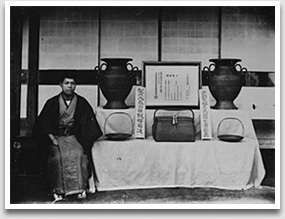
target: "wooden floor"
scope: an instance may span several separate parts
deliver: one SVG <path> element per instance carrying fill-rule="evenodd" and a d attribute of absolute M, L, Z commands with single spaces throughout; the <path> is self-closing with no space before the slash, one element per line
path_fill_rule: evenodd
<path fill-rule="evenodd" d="M 262 186 L 262 188 L 253 188 L 246 190 L 225 190 L 213 188 L 160 188 L 150 189 L 128 190 L 106 191 L 97 192 L 94 194 L 88 194 L 86 199 L 79 200 L 75 197 L 69 197 L 64 200 L 60 201 L 54 204 L 187 204 L 209 204 L 213 203 L 228 204 L 275 204 L 275 191 L 274 187 Z M 46 182 L 43 178 L 27 176 L 21 176 L 14 180 L 11 189 L 11 204 L 52 204 L 53 198 L 50 193 Z"/>
<path fill-rule="evenodd" d="M 31 145 L 30 142 L 24 142 L 23 146 L 18 149 L 13 148 L 11 152 L 11 176 L 10 180 L 11 184 L 10 196 L 11 204 L 22 203 L 51 203 L 53 199 L 43 170 L 44 167 L 41 159 L 39 156 L 39 152 L 35 147 L 24 145 L 26 144 Z M 266 197 L 265 201 L 274 202 L 274 191 L 272 195 L 272 190 L 268 191 L 251 190 L 246 193 L 240 192 L 226 191 L 214 189 L 187 189 L 183 188 L 169 189 L 163 189 L 130 191 L 100 192 L 94 195 L 90 194 L 88 195 L 89 199 L 82 201 L 95 203 L 110 202 L 114 201 L 117 202 L 122 202 L 122 200 L 129 201 L 136 201 L 141 202 L 147 200 L 153 196 L 150 194 L 156 194 L 157 200 L 163 200 L 170 201 L 168 200 L 184 202 L 185 201 L 195 201 L 195 197 L 190 194 L 200 194 L 201 200 L 207 200 L 207 197 L 215 196 L 215 200 L 225 196 L 235 198 L 249 197 L 253 196 L 258 197 Z M 275 186 L 275 153 L 274 149 L 262 149 L 261 151 L 266 171 L 266 175 L 262 183 L 263 186 L 274 188 Z M 78 204 L 78 199 L 74 201 Z"/>

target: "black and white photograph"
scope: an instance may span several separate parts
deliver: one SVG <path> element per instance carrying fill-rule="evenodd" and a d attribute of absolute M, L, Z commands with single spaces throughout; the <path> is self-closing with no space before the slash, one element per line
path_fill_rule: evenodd
<path fill-rule="evenodd" d="M 5 209 L 258 209 L 280 209 L 280 2 L 274 1 L 169 1 L 81 1 L 5 1 L 5 202 Z"/>

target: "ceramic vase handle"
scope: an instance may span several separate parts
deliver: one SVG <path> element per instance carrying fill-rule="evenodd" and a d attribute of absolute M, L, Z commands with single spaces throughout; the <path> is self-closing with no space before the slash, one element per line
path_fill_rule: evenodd
<path fill-rule="evenodd" d="M 247 72 L 248 71 L 247 68 L 243 67 L 239 64 L 237 64 L 234 66 L 236 70 L 237 71 L 239 70 L 237 69 L 236 68 L 237 67 L 241 68 L 240 69 L 239 71 L 242 72 Z"/>
<path fill-rule="evenodd" d="M 100 67 L 100 71 L 105 71 L 107 69 L 108 65 L 106 63 L 102 63 Z M 103 70 L 102 70 L 105 65 L 106 68 Z"/>
<path fill-rule="evenodd" d="M 244 84 L 246 84 L 246 76 L 248 71 L 247 68 L 243 67 L 239 64 L 237 64 L 234 66 L 237 72 L 243 73 L 242 74 L 244 78 L 243 81 Z M 236 68 L 237 67 L 241 68 L 240 69 L 239 72 Z"/>
<path fill-rule="evenodd" d="M 134 71 L 138 71 L 139 70 L 137 66 L 133 67 L 134 66 L 130 63 L 127 63 L 126 66 L 127 70 L 129 71 L 130 75 L 131 78 L 135 78 L 135 76 Z M 129 64 L 131 66 L 131 70 L 128 69 Z"/>
<path fill-rule="evenodd" d="M 127 68 L 129 72 L 133 71 L 134 69 L 133 65 L 131 63 L 127 63 L 126 65 L 126 69 Z M 131 66 L 131 69 L 129 71 L 128 66 Z"/>
<path fill-rule="evenodd" d="M 213 70 L 217 67 L 216 66 L 216 65 L 212 63 L 212 64 L 211 63 L 208 68 L 208 66 L 205 66 L 203 69 L 203 71 L 207 71 L 207 74 L 204 76 L 206 76 L 206 80 L 209 80 L 211 69 L 212 66 L 214 66 L 215 68 Z"/>
<path fill-rule="evenodd" d="M 99 72 L 99 66 L 95 66 L 94 70 L 95 72 L 95 78 L 98 83 L 99 78 L 99 74 L 98 76 Z"/>
<path fill-rule="evenodd" d="M 210 63 L 209 67 L 205 66 L 203 69 L 204 72 L 205 70 L 209 72 L 210 74 L 211 70 L 211 67 L 214 66 L 215 68 L 214 67 L 213 71 L 214 69 L 215 71 L 216 65 L 212 63 L 211 65 Z"/>

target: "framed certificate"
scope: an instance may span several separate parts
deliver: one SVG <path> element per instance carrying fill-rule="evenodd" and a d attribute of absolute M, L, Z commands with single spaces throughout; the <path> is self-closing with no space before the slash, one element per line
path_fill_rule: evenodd
<path fill-rule="evenodd" d="M 146 106 L 194 106 L 198 107 L 199 103 L 199 90 L 201 87 L 201 62 L 143 62 L 143 85 L 146 89 Z"/>

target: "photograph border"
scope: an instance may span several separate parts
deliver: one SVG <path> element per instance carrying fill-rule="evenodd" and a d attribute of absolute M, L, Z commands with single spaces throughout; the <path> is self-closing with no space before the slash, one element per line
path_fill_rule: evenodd
<path fill-rule="evenodd" d="M 192 1 L 163 2 L 159 3 L 157 1 L 141 3 L 133 4 L 135 5 L 151 5 L 155 4 L 160 5 L 169 5 L 169 4 L 193 6 L 197 5 L 220 6 L 275 6 L 275 41 L 275 73 L 276 77 L 275 96 L 275 166 L 276 174 L 275 178 L 276 182 L 275 189 L 276 187 L 275 196 L 276 203 L 272 204 L 270 208 L 264 208 L 264 205 L 243 205 L 229 206 L 223 205 L 200 206 L 192 206 L 198 209 L 276 209 L 280 209 L 280 201 L 281 197 L 280 184 L 280 179 L 281 165 L 280 158 L 284 151 L 284 149 L 281 155 L 280 145 L 281 147 L 280 125 L 283 120 L 280 113 L 281 105 L 281 91 L 280 84 L 282 83 L 280 79 L 280 53 L 281 48 L 280 41 L 280 12 L 280 1 L 233 1 L 229 2 L 217 1 L 202 1 L 198 2 Z M 5 73 L 2 80 L 5 99 L 3 106 L 5 112 L 3 120 L 5 120 L 4 133 L 5 135 L 3 139 L 5 147 L 3 147 L 3 161 L 5 158 L 5 176 L 3 180 L 5 184 L 5 196 L 4 202 L 6 209 L 70 209 L 70 205 L 55 206 L 43 205 L 12 205 L 6 201 L 10 199 L 6 196 L 10 195 L 10 181 L 9 177 L 10 167 L 9 163 L 10 153 L 9 149 L 10 143 L 10 74 L 10 58 L 9 44 L 10 46 L 9 31 L 9 13 L 5 10 L 5 28 L 3 40 L 5 48 L 3 69 L 5 65 Z M 11 6 L 17 6 L 21 5 L 28 6 L 38 5 L 43 6 L 43 4 L 50 6 L 56 6 L 59 4 L 67 6 L 75 5 L 86 6 L 97 4 L 97 6 L 116 5 L 121 6 L 120 1 L 116 2 L 108 1 L 104 2 L 102 1 L 86 2 L 57 1 L 44 1 L 40 2 L 22 1 L 6 1 L 5 4 L 7 10 Z M 112 205 L 84 206 L 79 206 L 79 205 L 72 209 L 157 209 L 187 209 L 189 206 L 178 205 L 174 206 L 156 206 L 144 208 L 144 206 Z M 273 215 L 264 213 L 259 211 L 258 216 L 262 216 L 259 218 L 267 217 L 270 215 L 274 217 L 274 212 Z M 251 211 L 251 216 L 256 216 L 257 211 Z M 124 2 L 123 5 L 134 5 L 129 2 Z M 25 212 L 30 213 L 33 211 L 22 211 L 23 214 Z M 245 210 L 244 213 L 248 214 L 250 212 Z M 172 213 L 167 216 L 174 216 Z M 89 212 L 91 217 L 92 213 Z M 76 214 L 72 216 L 78 216 Z"/>

